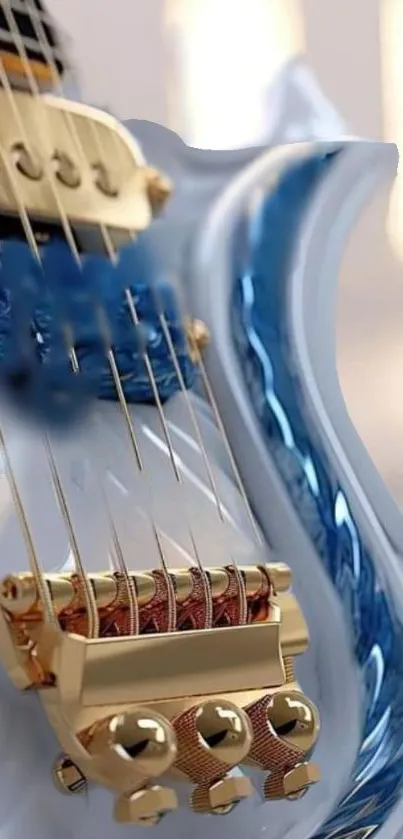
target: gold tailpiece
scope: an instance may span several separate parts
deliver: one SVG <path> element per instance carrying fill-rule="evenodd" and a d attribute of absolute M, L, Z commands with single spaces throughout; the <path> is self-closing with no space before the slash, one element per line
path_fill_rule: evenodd
<path fill-rule="evenodd" d="M 21 689 L 36 688 L 65 755 L 54 768 L 56 781 L 67 793 L 81 792 L 87 781 L 98 783 L 116 791 L 115 817 L 119 822 L 153 825 L 178 806 L 173 784 L 182 781 L 192 785 L 189 804 L 196 813 L 225 814 L 253 792 L 248 777 L 230 774 L 235 767 L 247 765 L 262 773 L 262 792 L 267 799 L 300 797 L 318 778 L 318 768 L 305 759 L 319 735 L 318 711 L 302 692 L 294 677 L 294 657 L 304 652 L 308 643 L 307 627 L 297 601 L 290 591 L 291 573 L 287 565 L 272 565 L 239 568 L 247 600 L 247 619 L 244 625 L 231 624 L 234 591 L 231 586 L 233 567 L 206 569 L 207 588 L 201 596 L 194 571 L 187 569 L 170 571 L 162 589 L 160 572 L 130 573 L 130 580 L 109 571 L 88 576 L 99 619 L 99 638 L 88 638 L 87 606 L 77 576 L 65 574 L 45 575 L 43 581 L 53 609 L 54 621 L 48 621 L 33 574 L 20 574 L 3 579 L 0 592 L 0 647 L 2 660 L 15 684 Z M 186 622 L 191 614 L 197 614 L 197 597 L 211 598 L 212 626 L 202 629 Z M 173 631 L 163 631 L 172 607 L 176 616 Z M 135 604 L 136 634 L 129 633 Z M 163 594 L 171 588 L 174 593 L 174 605 Z"/>

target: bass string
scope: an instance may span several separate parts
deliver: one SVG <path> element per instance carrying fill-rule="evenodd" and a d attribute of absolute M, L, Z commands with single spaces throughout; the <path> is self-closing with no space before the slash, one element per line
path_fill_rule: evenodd
<path fill-rule="evenodd" d="M 54 488 L 61 512 L 65 522 L 76 569 L 85 587 L 84 593 L 88 618 L 88 635 L 96 638 L 99 634 L 99 615 L 93 590 L 84 568 L 68 505 L 48 437 L 46 437 L 45 444 Z M 127 591 L 129 607 L 129 628 L 134 631 L 138 625 L 138 616 L 137 601 L 134 590 L 134 583 L 129 574 L 124 560 L 124 556 L 109 508 L 107 506 L 107 516 L 112 536 L 113 557 L 118 569 L 124 576 Z M 17 37 L 15 17 L 9 11 L 8 18 L 10 29 L 15 33 L 19 56 L 24 66 L 25 74 L 28 79 L 31 93 L 41 105 L 40 92 L 31 70 L 22 39 Z M 52 187 L 66 239 L 78 264 L 81 263 L 72 228 L 54 186 L 51 175 L 47 170 L 46 175 Z M 15 99 L 7 75 L 3 73 L 5 85 L 13 102 L 14 113 L 16 109 L 19 123 L 28 149 L 30 147 L 21 115 L 16 107 Z M 66 326 L 66 335 L 73 371 L 78 372 L 79 365 L 74 347 L 74 338 L 70 338 L 72 329 Z M 28 239 L 37 259 L 40 261 L 40 255 L 26 211 L 24 228 L 28 231 Z M 119 374 L 113 353 L 110 349 L 109 358 L 115 380 L 120 387 Z M 131 439 L 136 451 L 138 450 L 134 430 L 132 429 Z M 40 20 L 36 14 L 35 21 Z"/>
<path fill-rule="evenodd" d="M 219 409 L 218 405 L 203 357 L 196 343 L 192 344 L 189 341 L 190 350 L 194 353 L 200 373 L 205 393 L 212 410 L 215 421 L 223 442 L 235 481 L 243 501 L 254 535 L 256 541 L 259 546 L 263 546 L 263 539 L 261 533 L 249 502 L 246 489 L 234 456 L 222 418 Z"/>
<path fill-rule="evenodd" d="M 44 618 L 47 623 L 57 626 L 57 618 L 52 599 L 41 567 L 37 557 L 33 536 L 31 531 L 14 472 L 3 432 L 0 424 L 0 446 L 3 453 L 6 474 L 11 493 L 27 551 L 30 567 L 35 579 L 39 595 L 43 604 L 44 614 Z"/>
<path fill-rule="evenodd" d="M 199 423 L 188 393 L 175 348 L 173 344 L 165 314 L 160 303 L 158 292 L 154 283 L 152 289 L 156 303 L 158 315 L 181 391 L 183 392 L 191 422 L 204 464 L 212 492 L 216 501 L 217 511 L 223 522 L 225 518 L 222 503 L 220 499 L 213 468 L 208 455 Z M 248 500 L 246 489 L 239 470 L 230 444 L 209 377 L 207 369 L 201 354 L 196 345 L 192 346 L 188 340 L 189 348 L 194 354 L 201 376 L 207 399 L 211 407 L 216 424 L 226 450 L 233 475 L 247 513 L 255 540 L 260 547 L 264 543 L 255 518 Z M 130 290 L 126 290 L 129 308 L 133 311 L 133 307 Z M 102 147 L 98 137 L 98 143 L 101 153 L 103 153 Z M 92 130 L 96 131 L 96 127 L 92 126 Z M 133 238 L 137 235 L 133 233 Z"/>
<path fill-rule="evenodd" d="M 182 485 L 182 478 L 173 444 L 158 388 L 151 361 L 148 353 L 145 348 L 142 354 L 143 360 L 157 409 L 162 430 L 169 454 L 172 467 L 176 481 Z M 212 612 L 211 595 L 209 581 L 201 561 L 192 529 L 188 520 L 187 527 L 189 532 L 195 560 L 203 579 L 209 624 L 211 622 Z M 65 95 L 62 80 L 55 64 L 44 28 L 40 20 L 34 24 L 42 47 L 46 52 L 48 61 L 52 68 L 54 79 L 61 94 Z M 117 259 L 117 253 L 108 229 L 104 225 L 100 225 L 100 229 L 105 248 L 111 261 L 116 265 Z M 131 289 L 125 289 L 126 302 L 135 328 L 139 327 L 140 321 Z M 179 364 L 169 331 L 168 323 L 166 328 L 170 344 L 170 350 L 175 367 L 181 373 Z M 104 158 L 104 152 L 97 128 L 92 124 L 92 129 L 101 159 Z M 74 132 L 76 144 L 85 160 L 85 153 L 74 125 L 74 120 L 69 116 L 72 130 Z M 154 522 L 154 532 L 156 536 L 160 555 L 163 561 L 163 551 L 161 542 Z M 212 487 L 218 508 L 221 509 L 221 504 L 214 482 Z M 181 388 L 185 390 L 182 376 L 180 382 Z M 205 451 L 207 463 L 208 459 Z"/>
<path fill-rule="evenodd" d="M 98 321 L 118 398 L 124 417 L 136 463 L 140 472 L 144 471 L 140 450 L 122 385 L 109 333 L 109 326 L 105 311 L 98 309 Z M 130 614 L 130 625 L 133 629 L 138 629 L 138 607 L 135 589 L 133 580 L 128 570 L 104 487 L 102 478 L 99 474 L 99 483 L 107 513 L 110 528 L 112 533 L 119 570 L 123 573 L 129 598 Z M 52 73 L 54 82 L 63 94 L 60 75 L 57 69 L 52 52 L 41 17 L 32 14 L 32 7 L 30 11 L 31 20 L 37 37 Z M 166 580 L 168 594 L 169 626 L 175 626 L 175 601 L 172 583 L 167 571 L 167 565 L 155 522 L 151 518 L 151 524 L 163 573 Z M 66 116 L 76 148 L 86 165 L 89 165 L 71 115 L 67 112 Z M 79 364 L 74 348 L 74 335 L 70 339 L 70 344 L 74 357 L 74 370 L 79 373 Z M 79 260 L 79 255 L 77 250 L 75 259 Z"/>
<path fill-rule="evenodd" d="M 144 349 L 143 359 L 152 390 L 170 457 L 172 468 L 177 482 L 181 484 L 181 477 L 177 463 L 177 459 L 170 436 L 157 384 L 148 353 Z M 63 84 L 54 60 L 49 42 L 42 22 L 38 17 L 33 22 L 36 34 L 52 70 L 53 78 L 61 94 L 64 95 Z M 162 544 L 157 527 L 154 520 L 151 521 L 152 526 L 163 571 L 166 579 L 171 617 L 171 624 L 175 622 L 173 613 L 176 607 L 174 595 Z M 124 408 L 124 413 L 132 440 L 134 436 L 134 430 L 126 400 L 117 370 L 116 364 L 112 353 L 111 364 L 115 385 L 120 401 Z M 188 523 L 188 528 L 196 562 L 203 575 L 203 579 L 209 624 L 211 622 L 212 608 L 210 586 L 198 554 L 194 537 L 191 529 Z M 111 261 L 116 265 L 117 255 L 108 230 L 100 224 L 101 233 L 105 248 Z M 85 152 L 75 127 L 73 118 L 68 114 L 70 128 L 77 149 L 86 164 L 87 162 Z M 140 323 L 133 297 L 129 289 L 126 289 L 126 298 L 134 326 L 138 327 Z M 105 317 L 101 317 L 101 324 L 102 330 L 105 334 L 108 328 Z M 142 469 L 140 453 L 136 446 L 139 464 Z M 95 139 L 99 145 L 99 136 L 96 130 Z"/>
<path fill-rule="evenodd" d="M 83 583 L 83 592 L 88 622 L 88 635 L 92 638 L 99 635 L 99 618 L 94 591 L 84 569 L 68 506 L 58 472 L 47 433 L 44 433 L 44 439 L 54 491 L 64 520 L 77 573 Z M 32 94 L 40 101 L 39 90 L 32 72 L 23 40 L 18 29 L 12 7 L 2 0 L 2 6 L 17 52 Z M 18 493 L 19 504 L 16 499 L 16 507 L 36 582 L 42 597 L 47 589 L 41 566 L 36 555 L 33 539 L 29 535 L 27 529 L 27 521 L 20 493 Z M 11 186 L 16 200 L 23 229 L 28 243 L 35 258 L 41 265 L 41 258 L 30 219 L 19 192 L 18 184 L 11 170 L 11 166 L 7 165 Z M 27 150 L 32 149 L 18 104 L 3 61 L 0 55 L 0 78 Z M 74 237 L 66 214 L 57 194 L 49 169 L 46 163 L 45 175 L 51 187 L 59 214 L 61 225 L 71 249 L 75 249 Z M 15 499 L 16 480 L 9 468 L 9 473 Z M 46 618 L 50 617 L 46 608 Z"/>
<path fill-rule="evenodd" d="M 183 395 L 190 420 L 200 451 L 221 524 L 226 528 L 224 509 L 219 494 L 213 470 L 203 438 L 202 431 L 192 404 L 172 338 L 155 281 L 151 280 L 151 287 L 159 320 L 180 389 Z M 245 623 L 247 616 L 247 603 L 245 581 L 230 550 L 229 556 L 237 582 L 240 605 L 240 623 Z M 104 242 L 111 259 L 116 260 L 116 254 L 109 231 L 103 226 L 101 230 Z M 169 429 L 165 418 L 160 398 L 157 402 L 165 438 L 169 440 L 168 449 L 173 452 L 173 445 L 170 439 Z M 132 294 L 130 289 L 125 289 L 126 298 L 134 325 L 138 325 L 139 321 Z M 195 539 L 190 528 L 190 533 L 199 568 L 203 575 L 205 585 L 210 591 L 210 586 L 206 570 L 200 561 Z M 156 385 L 150 359 L 145 352 L 146 367 L 154 393 L 156 392 Z M 96 126 L 92 125 L 92 129 L 95 135 L 99 152 L 105 165 L 105 153 Z M 133 241 L 136 237 L 135 231 L 130 231 Z M 257 526 L 254 521 L 254 532 L 258 532 Z M 244 489 L 241 497 L 246 498 L 246 493 Z M 217 414 L 219 408 L 215 402 Z M 252 515 L 248 505 L 248 513 Z M 210 604 L 211 613 L 212 615 L 212 604 Z M 119 156 L 121 149 L 117 149 Z"/>
<path fill-rule="evenodd" d="M 178 357 L 171 337 L 167 321 L 154 287 L 153 290 L 157 305 L 158 315 L 178 381 L 181 390 L 184 394 L 193 429 L 200 449 L 212 491 L 216 500 L 217 510 L 222 521 L 224 521 L 223 510 L 212 468 L 204 442 L 202 433 L 185 384 Z M 260 532 L 248 501 L 247 494 L 234 457 L 229 442 L 204 362 L 198 349 L 194 346 L 194 351 L 207 397 L 225 446 L 233 473 L 251 524 L 256 541 L 262 545 Z M 160 416 L 162 428 L 177 479 L 180 478 L 175 459 L 173 447 L 158 391 L 150 360 L 148 354 L 144 352 L 144 361 Z M 36 24 L 37 34 L 41 36 L 41 43 L 50 54 L 48 60 L 52 62 L 52 69 L 62 93 L 64 93 L 43 24 L 39 19 Z M 101 230 L 106 249 L 111 259 L 116 259 L 116 253 L 108 230 L 104 226 Z M 128 306 L 134 325 L 138 326 L 139 322 L 131 290 L 126 288 L 125 293 Z M 104 153 L 97 129 L 93 124 L 92 129 L 95 133 L 100 153 L 104 158 Z M 243 578 L 239 574 L 239 583 L 244 589 Z"/>

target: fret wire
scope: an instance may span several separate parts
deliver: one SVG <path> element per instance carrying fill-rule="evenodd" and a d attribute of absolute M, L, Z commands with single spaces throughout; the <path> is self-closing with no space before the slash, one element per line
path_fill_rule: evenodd
<path fill-rule="evenodd" d="M 52 16 L 44 9 L 40 9 L 31 3 L 25 4 L 19 0 L 0 0 L 0 6 L 7 6 L 13 12 L 19 12 L 33 18 L 40 18 L 46 25 L 52 26 L 54 23 Z"/>
<path fill-rule="evenodd" d="M 18 33 L 25 49 L 37 53 L 39 57 L 42 54 L 41 47 L 36 40 L 28 36 Z M 0 26 L 0 40 L 15 45 L 15 38 L 12 32 Z M 60 61 L 64 58 L 62 51 L 56 47 L 49 47 L 52 49 L 55 59 Z"/>

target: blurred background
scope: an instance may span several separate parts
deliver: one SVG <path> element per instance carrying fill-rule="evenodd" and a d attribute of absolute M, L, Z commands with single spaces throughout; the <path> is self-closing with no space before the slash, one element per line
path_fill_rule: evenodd
<path fill-rule="evenodd" d="M 270 136 L 280 76 L 291 59 L 299 58 L 309 71 L 298 83 L 304 87 L 303 96 L 318 98 L 322 90 L 320 136 L 329 136 L 340 125 L 346 125 L 346 132 L 371 138 L 392 140 L 403 148 L 403 0 L 84 0 L 48 0 L 48 5 L 65 29 L 76 68 L 68 83 L 72 94 L 79 89 L 86 100 L 106 108 L 122 119 L 138 118 L 159 122 L 177 131 L 188 144 L 206 148 L 230 148 L 261 143 Z M 349 241 L 341 268 L 337 319 L 339 376 L 349 413 L 380 472 L 399 504 L 403 507 L 403 271 L 403 177 L 399 177 L 391 195 L 385 191 L 367 208 Z"/>

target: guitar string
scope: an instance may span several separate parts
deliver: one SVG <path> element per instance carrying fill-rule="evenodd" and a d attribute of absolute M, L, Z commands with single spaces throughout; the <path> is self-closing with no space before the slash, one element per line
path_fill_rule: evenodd
<path fill-rule="evenodd" d="M 124 559 L 124 555 L 113 520 L 106 495 L 101 484 L 103 501 L 106 509 L 109 527 L 112 535 L 113 559 L 115 566 L 123 575 L 128 596 L 129 614 L 129 634 L 134 634 L 138 628 L 138 607 L 134 583 L 129 573 Z M 69 513 L 61 484 L 50 446 L 47 446 L 48 455 L 50 460 L 55 488 L 63 514 L 71 522 Z M 58 202 L 62 224 L 68 242 L 78 264 L 80 264 L 78 253 L 72 230 L 60 201 Z M 19 43 L 19 54 L 24 66 L 25 73 L 29 80 L 31 93 L 39 100 L 40 94 L 32 74 L 23 49 Z M 115 381 L 119 389 L 120 381 L 117 367 L 112 350 L 109 350 L 109 359 Z M 75 561 L 78 553 L 78 547 L 72 524 L 69 528 L 70 534 L 70 541 Z M 70 341 L 70 353 L 73 370 L 78 371 L 78 362 L 72 341 Z M 99 634 L 99 618 L 95 599 L 91 611 L 96 613 L 98 625 L 93 632 L 89 626 L 89 637 Z M 136 450 L 139 462 L 139 467 L 142 467 L 134 432 L 130 427 L 132 443 Z M 86 587 L 90 585 L 81 562 L 80 575 Z M 9 15 L 9 24 L 14 32 L 16 27 L 12 24 L 11 15 Z M 50 177 L 53 193 L 57 192 Z"/>
<path fill-rule="evenodd" d="M 175 453 L 158 388 L 151 361 L 146 349 L 143 353 L 143 359 L 152 390 L 159 416 L 162 429 L 177 482 L 182 485 L 181 473 L 177 466 Z M 52 71 L 55 83 L 61 95 L 65 96 L 63 82 L 55 63 L 51 48 L 42 21 L 38 19 L 33 22 L 36 34 Z M 208 623 L 211 619 L 210 586 L 205 570 L 201 562 L 194 535 L 189 522 L 187 522 L 190 537 L 197 565 L 202 576 L 205 593 L 208 616 Z M 175 370 L 179 370 L 180 377 L 179 382 L 182 390 L 186 391 L 179 363 L 166 320 L 164 317 L 164 331 Z M 117 254 L 109 231 L 105 225 L 100 225 L 102 238 L 109 257 L 114 264 L 117 260 Z M 140 321 L 131 289 L 125 289 L 126 302 L 135 328 L 140 325 Z M 207 453 L 205 449 L 203 451 L 210 478 L 210 484 L 221 518 L 223 518 L 221 503 L 209 462 Z M 104 157 L 104 152 L 97 128 L 92 122 L 91 126 L 101 159 L 102 165 L 106 167 Z M 76 143 L 85 159 L 85 152 L 75 127 L 73 118 L 69 115 L 71 129 L 75 136 Z"/>
<path fill-rule="evenodd" d="M 206 470 L 211 489 L 216 500 L 217 511 L 222 523 L 226 523 L 215 479 L 199 423 L 191 402 L 179 361 L 172 339 L 166 317 L 154 283 L 152 289 L 160 323 L 181 391 L 182 391 L 195 435 Z M 262 542 L 258 528 L 247 500 L 246 492 L 235 463 L 219 412 L 217 404 L 214 399 L 210 384 L 208 392 L 215 416 L 219 419 L 218 426 L 224 439 L 236 480 L 249 517 L 252 523 L 256 541 Z M 168 428 L 158 394 L 150 360 L 146 352 L 144 358 L 146 368 L 159 410 L 164 434 L 169 451 L 173 451 Z M 37 35 L 41 34 L 41 44 L 50 54 L 48 60 L 51 64 L 60 92 L 64 94 L 63 85 L 52 55 L 49 43 L 41 21 L 37 21 L 35 25 Z M 234 567 L 240 593 L 242 617 L 246 617 L 246 593 L 244 580 L 231 556 L 232 563 Z M 101 232 L 106 249 L 111 259 L 116 261 L 116 252 L 109 231 L 105 226 L 101 224 Z M 128 306 L 134 325 L 138 325 L 139 321 L 131 290 L 126 288 L 125 293 Z M 105 166 L 104 151 L 97 127 L 92 124 L 91 128 L 94 134 L 103 165 Z M 203 364 L 202 374 L 203 380 L 209 385 L 207 372 Z M 199 353 L 198 361 L 200 366 L 201 357 Z M 192 535 L 192 540 L 195 548 L 195 541 Z M 176 470 L 178 480 L 180 480 L 179 474 Z M 133 239 L 137 235 L 132 232 Z M 198 564 L 205 574 L 204 568 Z"/>
<path fill-rule="evenodd" d="M 164 417 L 160 398 L 150 362 L 145 357 L 146 366 L 150 379 L 154 397 L 157 404 L 167 437 L 167 441 L 170 445 L 171 461 L 175 468 L 175 473 L 178 479 L 179 475 L 176 465 L 173 449 L 169 439 L 167 426 Z M 134 431 L 117 370 L 114 358 L 110 356 L 111 351 L 109 349 L 109 355 L 114 378 L 120 401 L 124 405 L 126 417 L 129 420 L 131 436 L 134 437 Z M 42 47 L 46 52 L 52 60 L 52 71 L 58 78 L 57 69 L 54 63 L 49 42 L 47 40 L 45 31 L 40 20 L 37 18 L 33 22 L 37 35 Z M 155 523 L 152 522 L 153 529 L 157 544 L 158 551 L 162 562 L 164 570 L 167 576 L 167 568 L 161 543 Z M 191 532 L 191 540 L 197 563 L 202 568 L 197 552 L 195 541 Z M 36 84 L 31 81 L 31 90 L 39 96 Z M 110 258 L 116 259 L 116 254 L 112 253 L 112 249 L 108 248 Z M 171 600 L 171 613 L 173 608 L 173 597 L 168 598 Z M 60 482 L 57 483 L 59 493 L 60 491 Z M 105 332 L 107 327 L 105 322 L 103 331 Z M 169 576 L 166 580 L 170 583 Z M 117 535 L 115 529 L 115 541 Z"/>
<path fill-rule="evenodd" d="M 87 611 L 89 619 L 89 634 L 91 638 L 97 636 L 99 631 L 99 616 L 93 591 L 82 564 L 71 518 L 51 448 L 47 439 L 46 446 L 55 492 L 69 533 L 70 543 L 76 567 L 87 591 Z M 129 575 L 124 561 L 124 557 L 108 505 L 107 514 L 112 533 L 112 540 L 115 550 L 114 559 L 118 559 L 117 564 L 125 579 L 129 603 L 129 618 L 130 626 L 134 626 L 136 622 L 137 603 L 132 579 Z M 40 94 L 31 70 L 24 46 L 17 29 L 15 20 L 10 12 L 8 16 L 8 23 L 17 43 L 18 53 L 28 80 L 31 92 L 40 102 Z M 48 179 L 57 203 L 64 233 L 78 264 L 80 263 L 73 232 L 53 184 L 52 178 L 47 171 Z M 8 92 L 12 102 L 14 112 L 19 124 L 27 148 L 30 148 L 21 116 L 15 102 L 15 98 L 6 73 L 3 71 L 3 83 Z M 40 256 L 27 213 L 23 213 L 25 231 L 32 250 L 40 262 Z M 124 398 L 120 383 L 119 375 L 113 353 L 111 348 L 108 353 L 114 379 L 120 394 Z M 73 346 L 70 342 L 70 353 L 73 369 L 77 371 L 78 363 Z M 130 427 L 132 443 L 138 455 L 138 450 L 134 430 Z M 139 467 L 143 467 L 139 457 Z M 104 501 L 107 502 L 104 492 Z"/>
<path fill-rule="evenodd" d="M 191 348 L 197 357 L 197 361 L 203 381 L 207 397 L 210 403 L 220 432 L 224 441 L 236 482 L 243 498 L 245 505 L 259 540 L 261 538 L 247 498 L 246 492 L 230 446 L 214 395 L 213 391 L 202 356 L 196 345 Z M 7 0 L 15 11 L 24 11 L 29 14 L 36 35 L 46 57 L 47 62 L 52 71 L 53 75 L 61 94 L 65 95 L 61 78 L 55 62 L 53 51 L 48 39 L 44 25 L 44 21 L 49 25 L 51 21 L 50 17 L 44 12 L 31 5 L 28 9 L 16 0 Z M 181 388 L 188 395 L 164 313 L 161 309 L 159 315 L 164 333 L 175 368 Z M 210 466 L 199 426 L 191 404 L 188 411 L 192 414 L 192 423 L 195 428 L 200 448 L 203 449 L 203 454 L 210 476 L 212 467 Z M 129 296 L 128 303 L 133 319 L 137 326 L 139 322 L 130 293 L 127 289 L 126 292 Z M 70 119 L 76 138 L 80 142 L 72 119 Z M 220 502 L 218 498 L 218 506 L 221 518 L 223 518 Z M 172 442 L 167 440 L 168 447 L 172 452 Z M 165 426 L 164 431 L 165 438 L 169 437 Z M 214 479 L 211 475 L 211 483 L 214 484 Z M 96 131 L 96 127 L 92 124 L 92 129 Z M 98 131 L 97 138 L 99 144 Z"/>
<path fill-rule="evenodd" d="M 224 428 L 203 361 L 199 352 L 197 359 L 207 395 L 213 410 L 214 415 L 228 452 L 235 477 L 249 516 L 254 526 L 255 534 L 259 539 L 260 535 L 255 520 L 251 513 L 246 494 L 235 463 Z M 175 369 L 181 389 L 185 394 L 187 405 L 194 429 L 210 475 L 213 478 L 212 473 L 200 428 L 188 394 L 179 362 L 164 314 L 158 306 L 160 320 L 164 334 Z M 172 445 L 168 435 L 168 431 L 159 398 L 149 358 L 146 355 L 144 359 L 153 390 L 155 399 L 161 414 L 164 433 L 170 451 L 172 452 Z M 135 326 L 139 322 L 130 290 L 126 290 L 127 301 Z M 111 258 L 116 260 L 116 255 L 109 235 L 109 231 L 103 230 L 103 237 Z M 51 52 L 49 42 L 42 35 L 46 35 L 42 22 L 39 18 L 35 23 L 36 34 L 42 33 L 41 42 L 46 41 L 47 52 Z M 221 505 L 218 509 L 222 519 Z M 53 69 L 56 69 L 52 55 Z M 214 485 L 214 492 L 217 493 Z"/>
<path fill-rule="evenodd" d="M 90 637 L 97 637 L 99 630 L 99 621 L 94 592 L 85 574 L 73 527 L 69 510 L 58 475 L 47 432 L 44 432 L 43 437 L 55 493 L 64 520 L 77 573 L 83 582 L 85 603 L 88 619 L 88 633 Z M 15 45 L 27 79 L 33 78 L 26 51 L 15 20 L 11 7 L 2 0 L 1 5 Z M 0 55 L 0 79 L 10 105 L 28 151 L 31 147 L 12 86 L 9 81 L 2 57 Z M 20 197 L 18 185 L 13 174 L 11 181 L 14 195 L 19 205 L 20 216 L 28 243 L 35 258 L 41 264 L 40 254 L 29 217 L 23 202 Z M 60 215 L 62 226 L 64 221 L 62 209 L 58 198 L 55 194 L 56 190 L 52 189 Z M 38 561 L 35 565 L 35 578 L 38 583 L 36 572 L 40 566 Z M 47 174 L 49 183 L 52 183 L 52 178 Z M 7 167 L 9 174 L 12 167 Z M 22 532 L 26 535 L 25 527 Z"/>
<path fill-rule="evenodd" d="M 211 407 L 216 424 L 221 435 L 236 484 L 243 500 L 244 505 L 253 530 L 256 542 L 260 547 L 264 544 L 262 536 L 248 499 L 246 489 L 235 459 L 232 449 L 219 409 L 217 401 L 214 394 L 214 390 L 208 374 L 207 368 L 201 352 L 196 344 L 189 344 L 190 348 L 195 355 L 207 400 Z"/>
<path fill-rule="evenodd" d="M 43 435 L 55 494 L 67 529 L 70 546 L 76 568 L 83 583 L 86 609 L 88 617 L 88 635 L 95 638 L 99 633 L 99 619 L 94 592 L 86 576 L 66 499 L 49 442 L 48 435 Z M 55 621 L 54 608 L 35 551 L 34 543 L 10 461 L 7 455 L 8 476 L 12 487 L 15 504 L 27 547 L 31 566 L 40 596 L 45 604 L 45 618 L 49 620 L 49 613 Z M 133 588 L 133 582 L 128 576 L 118 538 L 108 508 L 107 512 L 118 568 L 124 576 L 129 596 L 129 631 L 134 632 L 138 623 L 137 604 Z M 14 0 L 11 10 L 3 9 L 10 29 L 10 38 L 16 47 L 27 78 L 33 93 L 34 82 L 26 56 L 22 39 L 22 45 L 18 43 L 19 35 L 13 11 L 20 11 L 27 15 L 27 7 L 16 6 Z M 37 261 L 41 264 L 41 257 L 27 212 L 20 199 L 18 186 L 8 165 L 9 180 L 13 183 L 13 192 L 19 204 L 19 212 L 26 238 Z M 2 59 L 0 69 L 1 80 L 26 146 L 28 151 L 30 146 L 23 121 L 18 107 Z M 74 247 L 74 238 L 51 177 L 46 173 L 59 213 L 67 241 Z M 77 368 L 74 349 L 71 345 L 70 353 L 73 369 Z M 30 9 L 38 17 L 40 13 L 37 9 Z M 2 441 L 5 447 L 4 435 Z"/>

